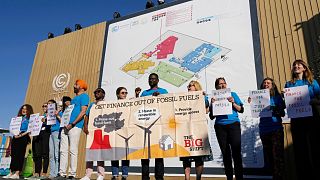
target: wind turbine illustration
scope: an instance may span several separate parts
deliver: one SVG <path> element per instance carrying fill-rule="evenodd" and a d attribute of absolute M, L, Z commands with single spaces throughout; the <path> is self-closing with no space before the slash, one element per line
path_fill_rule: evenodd
<path fill-rule="evenodd" d="M 130 135 L 132 136 L 126 137 L 125 137 L 117 133 L 118 136 L 122 137 L 125 141 L 126 156 L 126 161 L 128 158 L 127 157 L 129 153 L 129 147 L 128 143 L 129 139 L 135 134 Z"/>
<path fill-rule="evenodd" d="M 145 150 L 146 143 L 147 133 L 148 135 L 148 157 L 150 160 L 151 156 L 151 152 L 150 141 L 150 134 L 153 132 L 150 130 L 153 125 L 160 119 L 161 115 L 156 119 L 156 120 L 147 127 L 144 127 L 137 124 L 134 124 L 144 130 L 144 148 Z"/>

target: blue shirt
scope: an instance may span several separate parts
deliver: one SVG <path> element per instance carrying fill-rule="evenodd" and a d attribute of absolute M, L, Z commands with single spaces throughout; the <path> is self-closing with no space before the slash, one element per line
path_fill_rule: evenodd
<path fill-rule="evenodd" d="M 96 104 L 93 102 L 91 103 L 90 104 L 86 112 L 86 116 L 89 117 L 90 111 L 92 107 L 93 104 Z"/>
<path fill-rule="evenodd" d="M 161 88 L 157 87 L 159 88 L 155 88 L 146 90 L 143 91 L 140 97 L 149 96 L 153 96 L 151 95 L 155 92 L 159 92 L 161 94 L 167 94 L 168 93 L 166 89 Z"/>
<path fill-rule="evenodd" d="M 215 124 L 224 125 L 226 125 L 231 124 L 236 122 L 240 122 L 240 119 L 239 119 L 237 110 L 233 107 L 232 108 L 232 114 L 226 115 L 220 115 L 216 116 Z M 231 92 L 231 96 L 234 98 L 234 102 L 238 105 L 243 106 L 243 104 L 238 96 L 235 92 Z"/>
<path fill-rule="evenodd" d="M 53 124 L 51 127 L 51 132 L 55 132 L 60 130 L 60 123 L 58 119 L 56 120 L 56 124 Z M 63 112 L 61 111 L 60 110 L 59 115 L 62 119 Z"/>
<path fill-rule="evenodd" d="M 22 119 L 20 128 L 20 132 L 26 132 L 28 129 L 29 119 L 25 116 L 23 116 Z"/>
<path fill-rule="evenodd" d="M 270 96 L 270 104 L 272 112 L 272 117 L 261 117 L 259 126 L 260 134 L 264 134 L 272 132 L 283 129 L 282 123 L 282 119 L 280 114 L 275 112 L 274 110 L 277 109 L 277 111 L 283 111 L 280 113 L 284 115 L 284 112 L 285 104 L 281 96 L 279 95 L 275 95 L 277 96 Z"/>
<path fill-rule="evenodd" d="M 81 111 L 82 106 L 88 106 L 89 104 L 89 96 L 87 94 L 83 93 L 79 95 L 74 97 L 71 102 L 74 106 L 74 108 L 71 114 L 70 120 L 69 124 L 72 124 L 76 119 L 80 113 Z M 82 128 L 84 123 L 84 119 L 82 118 L 75 126 L 75 127 Z"/>
<path fill-rule="evenodd" d="M 301 86 L 308 85 L 309 95 L 311 99 L 315 97 L 316 95 L 320 95 L 320 88 L 318 82 L 315 80 L 314 79 L 311 85 L 307 80 L 296 80 L 295 83 L 291 83 L 290 81 L 286 82 L 285 87 L 286 88 Z"/>

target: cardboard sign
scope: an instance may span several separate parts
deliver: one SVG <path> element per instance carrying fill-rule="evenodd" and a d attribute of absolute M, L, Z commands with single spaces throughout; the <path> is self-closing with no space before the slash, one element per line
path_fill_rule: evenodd
<path fill-rule="evenodd" d="M 35 114 L 30 115 L 30 120 L 29 124 L 30 136 L 35 136 L 39 135 L 43 123 L 42 120 L 45 117 L 43 116 L 39 116 L 39 113 Z"/>
<path fill-rule="evenodd" d="M 269 89 L 261 89 L 263 90 L 249 91 L 249 96 L 251 99 L 250 108 L 251 106 L 251 113 L 252 117 L 258 118 L 259 117 L 272 117 L 272 112 L 270 106 L 270 93 Z"/>
<path fill-rule="evenodd" d="M 56 114 L 55 116 L 56 108 L 56 104 L 54 103 L 50 104 L 48 104 L 47 117 L 47 125 L 51 125 L 56 124 Z"/>
<path fill-rule="evenodd" d="M 310 98 L 309 94 L 308 87 L 307 85 L 303 86 L 293 87 L 289 88 L 285 88 L 285 95 L 284 93 L 286 107 L 289 119 L 290 118 L 295 118 L 312 116 L 313 115 L 312 110 L 312 108 L 310 104 Z"/>
<path fill-rule="evenodd" d="M 11 121 L 9 129 L 11 134 L 15 135 L 19 135 L 20 131 L 21 124 L 22 120 L 22 117 L 15 117 L 17 118 L 12 118 Z"/>
<path fill-rule="evenodd" d="M 74 104 L 73 104 L 71 105 L 70 105 L 67 107 L 63 113 L 62 117 L 61 118 L 60 127 L 64 127 L 68 125 L 70 121 L 71 114 L 74 108 Z"/>
<path fill-rule="evenodd" d="M 213 90 L 212 93 L 212 97 L 216 98 L 215 99 L 215 101 L 212 105 L 212 109 L 213 115 L 223 115 L 232 114 L 232 103 L 229 102 L 227 98 L 230 97 L 231 97 L 231 91 L 228 87 L 227 89 Z"/>

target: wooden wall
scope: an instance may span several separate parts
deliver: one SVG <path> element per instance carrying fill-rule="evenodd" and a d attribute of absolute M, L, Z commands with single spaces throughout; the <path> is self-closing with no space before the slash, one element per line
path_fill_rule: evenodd
<path fill-rule="evenodd" d="M 295 59 L 301 59 L 308 62 L 313 72 L 316 79 L 320 81 L 320 48 L 318 38 L 320 35 L 320 19 L 319 15 L 320 9 L 320 0 L 256 0 L 260 35 L 261 53 L 264 77 L 272 77 L 276 82 L 279 88 L 282 89 L 286 81 L 290 80 L 290 71 L 292 63 Z M 284 124 L 285 140 L 285 159 L 286 179 L 292 180 L 296 179 L 296 172 L 293 154 L 292 140 L 290 128 L 290 124 Z"/>
<path fill-rule="evenodd" d="M 67 34 L 43 41 L 38 44 L 33 66 L 25 99 L 25 103 L 30 103 L 33 107 L 35 112 L 42 112 L 41 109 L 42 104 L 50 99 L 57 99 L 58 97 L 67 96 L 74 97 L 73 89 L 73 85 L 76 79 L 84 79 L 88 84 L 88 88 L 87 92 L 90 96 L 90 101 L 94 100 L 93 92 L 98 86 L 100 74 L 100 66 L 102 58 L 106 25 L 106 21 L 78 31 Z M 70 83 L 63 92 L 56 92 L 53 90 L 52 83 L 55 76 L 62 73 L 70 73 Z M 79 175 L 83 175 L 85 167 L 84 157 L 85 137 L 84 133 L 82 133 L 79 146 L 79 159 L 78 163 Z M 66 81 L 66 79 L 62 79 L 62 81 Z"/>
<path fill-rule="evenodd" d="M 285 81 L 290 80 L 290 69 L 292 62 L 296 59 L 302 59 L 308 62 L 313 70 L 315 76 L 319 81 L 319 59 L 320 47 L 317 41 L 318 37 L 320 34 L 320 20 L 319 16 L 320 8 L 320 0 L 257 0 L 257 7 L 259 24 L 261 48 L 261 54 L 264 71 L 264 76 L 268 76 L 274 78 L 278 85 L 283 89 Z"/>

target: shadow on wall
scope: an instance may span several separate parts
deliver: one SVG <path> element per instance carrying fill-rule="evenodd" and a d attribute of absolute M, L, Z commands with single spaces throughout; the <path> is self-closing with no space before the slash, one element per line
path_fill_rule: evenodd
<path fill-rule="evenodd" d="M 309 19 L 310 20 L 300 22 L 296 24 L 295 23 L 296 29 L 294 30 L 298 31 L 296 30 L 302 29 L 304 38 L 304 40 L 308 62 L 316 80 L 319 82 L 320 78 L 320 15 L 318 12 L 318 14 Z"/>

